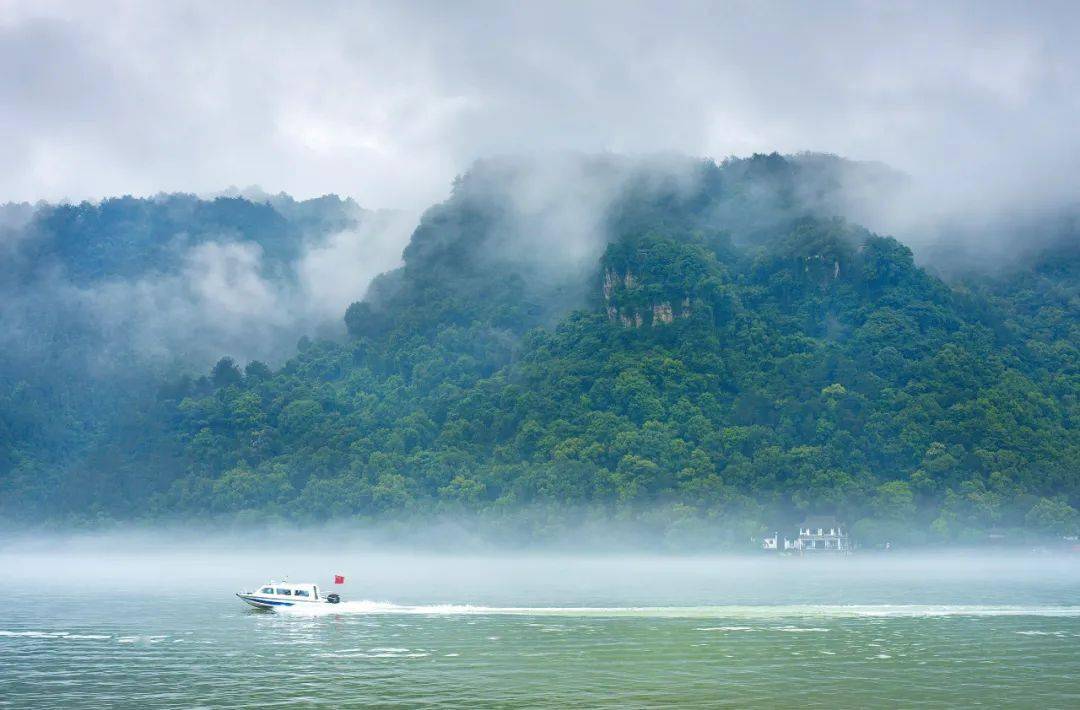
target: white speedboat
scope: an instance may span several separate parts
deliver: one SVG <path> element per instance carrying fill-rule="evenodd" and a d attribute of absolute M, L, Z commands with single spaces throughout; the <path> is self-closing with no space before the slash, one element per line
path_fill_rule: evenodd
<path fill-rule="evenodd" d="M 296 583 L 271 581 L 254 591 L 247 591 L 235 593 L 237 597 L 254 607 L 264 609 L 298 606 L 310 604 L 338 604 L 341 600 L 337 593 L 322 595 L 317 585 L 306 583 L 300 584 Z"/>

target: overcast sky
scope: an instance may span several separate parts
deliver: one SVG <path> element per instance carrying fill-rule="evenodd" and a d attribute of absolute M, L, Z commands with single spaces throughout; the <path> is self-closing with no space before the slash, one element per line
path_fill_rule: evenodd
<path fill-rule="evenodd" d="M 0 1 L 0 201 L 97 197 L 179 190 L 202 192 L 252 185 L 305 197 L 329 192 L 352 195 L 365 206 L 418 208 L 445 196 L 451 179 L 477 157 L 498 153 L 568 150 L 633 152 L 676 151 L 719 158 L 761 151 L 815 150 L 884 161 L 961 197 L 1021 201 L 1076 196 L 1080 161 L 1080 2 L 855 3 L 660 3 L 447 2 L 413 3 L 76 2 Z"/>

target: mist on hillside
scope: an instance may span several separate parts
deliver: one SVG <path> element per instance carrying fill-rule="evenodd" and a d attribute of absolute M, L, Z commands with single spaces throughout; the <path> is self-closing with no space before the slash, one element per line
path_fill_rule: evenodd
<path fill-rule="evenodd" d="M 1074 4 L 1053 2 L 1022 8 L 993 3 L 918 4 L 885 10 L 873 4 L 847 3 L 813 10 L 795 5 L 611 3 L 489 7 L 478 24 L 473 7 L 442 8 L 435 14 L 427 4 L 339 4 L 324 8 L 319 22 L 311 22 L 300 6 L 281 4 L 270 10 L 243 2 L 219 9 L 213 23 L 198 22 L 187 3 L 166 7 L 109 6 L 107 26 L 96 3 L 13 4 L 0 13 L 0 55 L 19 70 L 3 80 L 6 132 L 23 138 L 4 145 L 6 163 L 28 166 L 0 181 L 0 201 L 77 200 L 172 190 L 214 192 L 230 184 L 259 184 L 303 198 L 330 192 L 354 195 L 364 207 L 421 210 L 445 198 L 448 183 L 475 161 L 493 155 L 608 151 L 621 154 L 675 153 L 712 157 L 812 150 L 884 163 L 912 178 L 909 191 L 874 203 L 857 221 L 916 247 L 960 240 L 977 256 L 1024 245 L 1032 231 L 1023 221 L 1077 208 L 1077 49 L 1069 31 L 1078 18 Z M 1012 220 L 1019 229 L 983 228 Z"/>
<path fill-rule="evenodd" d="M 200 203 L 189 196 L 161 196 L 140 202 L 118 200 L 95 205 L 41 205 L 21 211 L 20 224 L 6 229 L 0 248 L 5 250 L 1 341 L 7 357 L 19 361 L 74 360 L 91 373 L 114 375 L 121 362 L 203 370 L 225 354 L 244 362 L 254 359 L 279 362 L 292 353 L 300 336 L 333 336 L 342 332 L 342 305 L 362 297 L 371 278 L 399 263 L 401 246 L 415 218 L 399 213 L 363 210 L 351 202 L 309 206 L 315 219 L 264 203 L 227 200 Z M 184 214 L 194 204 L 206 213 L 219 208 L 220 218 Z M 93 349 L 80 348 L 76 332 L 93 339 Z M 269 227 L 256 221 L 270 215 L 274 219 Z M 327 223 L 318 223 L 319 210 L 325 211 Z M 78 219 L 94 224 L 79 227 Z"/>
<path fill-rule="evenodd" d="M 545 158 L 505 157 L 480 161 L 455 181 L 447 198 L 424 212 L 399 253 L 401 219 L 381 220 L 346 201 L 169 197 L 42 208 L 12 243 L 16 281 L 11 338 L 31 341 L 8 350 L 5 427 L 14 433 L 0 463 L 18 473 L 6 481 L 24 514 L 80 521 L 214 514 L 242 518 L 263 511 L 290 521 L 366 516 L 589 505 L 609 516 L 655 517 L 663 533 L 692 540 L 715 519 L 766 527 L 774 517 L 822 509 L 839 512 L 875 543 L 975 540 L 996 524 L 1053 538 L 1075 530 L 1069 405 L 1054 382 L 1073 357 L 1068 345 L 1071 256 L 1062 250 L 1058 270 L 1023 269 L 1001 283 L 985 273 L 965 293 L 918 267 L 911 250 L 895 239 L 874 235 L 855 220 L 909 184 L 888 167 L 825 155 L 774 153 L 720 162 L 674 155 L 635 156 L 564 154 Z M 87 314 L 52 308 L 70 290 L 86 298 Z M 1000 408 L 1011 436 L 1001 438 L 981 411 Z M 172 358 L 167 371 L 145 367 L 155 356 Z M 1006 407 L 1021 392 L 1041 406 Z M 70 468 L 81 485 L 54 487 Z M 45 413 L 64 410 L 76 427 Z M 917 513 L 920 523 L 906 529 L 901 520 Z M 125 209 L 152 215 L 124 221 Z M 260 349 L 282 357 L 258 363 Z M 1048 345 L 1025 349 L 1024 338 Z"/>
<path fill-rule="evenodd" d="M 205 25 L 198 10 L 117 6 L 106 14 L 63 3 L 0 10 L 0 53 L 16 71 L 0 79 L 5 127 L 24 139 L 0 148 L 22 170 L 1 187 L 0 238 L 0 510 L 79 524 L 203 515 L 242 520 L 255 514 L 291 521 L 586 506 L 611 517 L 654 518 L 664 534 L 693 538 L 718 520 L 768 526 L 773 518 L 824 510 L 842 515 L 874 541 L 966 542 L 999 527 L 1059 540 L 1077 530 L 1075 406 L 1077 224 L 1074 45 L 1063 29 L 1074 8 L 1020 12 L 1003 7 L 778 9 L 739 5 L 507 7 L 487 10 L 482 27 L 462 8 L 333 6 L 314 24 L 291 6 L 230 5 Z"/>
<path fill-rule="evenodd" d="M 97 235 L 74 235 L 71 225 L 59 226 L 50 214 L 72 207 L 10 203 L 4 207 L 0 246 L 7 254 L 5 299 L 0 314 L 8 358 L 19 362 L 76 361 L 92 373 L 112 375 L 123 361 L 202 372 L 222 356 L 280 363 L 292 354 L 300 336 L 339 338 L 344 332 L 342 317 L 350 303 L 367 299 L 377 303 L 393 290 L 394 274 L 387 274 L 369 294 L 371 281 L 399 266 L 402 254 L 419 264 L 447 257 L 451 239 L 468 244 L 477 269 L 498 268 L 523 279 L 548 319 L 587 305 L 600 254 L 635 219 L 696 200 L 708 203 L 687 227 L 731 235 L 736 244 L 755 246 L 762 234 L 802 216 L 839 217 L 895 237 L 914 248 L 917 261 L 944 277 L 1021 269 L 1045 249 L 1076 244 L 1079 210 L 1067 205 L 1004 213 L 1005 207 L 979 214 L 930 216 L 911 205 L 926 188 L 886 165 L 852 161 L 828 155 L 759 156 L 722 162 L 677 155 L 628 156 L 565 154 L 505 156 L 478 161 L 459 176 L 445 201 L 431 206 L 422 219 L 411 213 L 361 209 L 349 200 L 343 207 L 300 202 L 254 190 L 224 194 L 275 210 L 295 225 L 287 243 L 267 241 L 255 223 L 242 233 L 227 223 L 203 225 L 183 222 L 155 236 L 157 243 L 137 247 L 140 231 L 154 228 L 149 218 L 133 216 L 110 226 L 112 243 L 90 244 L 66 256 L 67 239 L 106 240 Z M 96 342 L 92 350 L 73 354 L 49 335 L 65 328 L 83 331 Z M 481 220 L 459 223 L 456 237 L 439 225 L 446 216 Z M 87 275 L 75 259 L 103 259 L 101 270 Z M 321 209 L 325 219 L 344 219 L 343 224 L 318 223 Z"/>

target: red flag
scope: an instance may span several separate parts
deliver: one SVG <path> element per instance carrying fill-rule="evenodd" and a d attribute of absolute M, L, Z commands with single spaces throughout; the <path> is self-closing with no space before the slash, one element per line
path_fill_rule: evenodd
<path fill-rule="evenodd" d="M 343 575 L 335 574 L 334 577 L 334 584 L 338 584 L 338 585 L 346 583 L 345 582 L 345 578 Z"/>

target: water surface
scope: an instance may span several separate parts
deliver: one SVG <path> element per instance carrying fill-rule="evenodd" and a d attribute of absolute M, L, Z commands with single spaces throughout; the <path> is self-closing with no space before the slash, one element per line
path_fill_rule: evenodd
<path fill-rule="evenodd" d="M 1080 564 L 1069 558 L 996 557 L 795 559 L 429 555 L 215 549 L 124 552 L 95 549 L 2 552 L 0 562 L 12 581 L 0 617 L 0 705 L 16 707 L 329 707 L 373 705 L 447 707 L 643 707 L 667 705 L 722 707 L 1010 706 L 1051 708 L 1080 707 Z M 263 612 L 247 608 L 232 593 L 274 577 L 325 584 L 336 571 L 347 575 L 343 605 L 302 611 Z"/>

